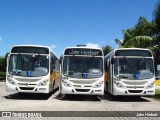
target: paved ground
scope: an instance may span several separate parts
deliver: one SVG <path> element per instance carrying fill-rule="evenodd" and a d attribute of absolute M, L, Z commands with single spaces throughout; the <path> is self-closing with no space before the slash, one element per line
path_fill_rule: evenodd
<path fill-rule="evenodd" d="M 53 116 L 53 114 L 59 116 L 54 118 L 55 119 L 64 119 L 71 120 L 75 119 L 79 120 L 90 119 L 97 120 L 108 119 L 125 120 L 129 119 L 140 120 L 152 120 L 159 119 L 156 117 L 128 117 L 128 113 L 129 115 L 131 114 L 127 112 L 122 112 L 121 114 L 121 111 L 134 111 L 130 113 L 139 114 L 139 112 L 148 111 L 152 112 L 154 115 L 154 112 L 158 112 L 158 115 L 160 115 L 160 105 L 160 101 L 155 100 L 151 98 L 141 97 L 143 98 L 123 97 L 114 99 L 108 96 L 107 95 L 102 97 L 96 96 L 71 95 L 64 96 L 60 97 L 59 92 L 55 90 L 54 92 L 48 95 L 36 94 L 21 94 L 21 95 L 17 93 L 9 93 L 5 91 L 5 84 L 4 82 L 0 82 L 0 110 L 1 112 L 8 111 L 8 112 L 15 111 L 25 112 L 26 111 L 48 111 L 48 116 Z M 73 115 L 77 116 L 81 114 L 83 115 L 87 115 L 91 117 L 71 117 Z M 50 117 L 47 117 L 42 119 L 45 119 L 43 120 L 54 119 Z M 61 116 L 65 115 L 65 114 L 70 116 L 70 117 L 58 117 Z M 101 117 L 93 117 L 91 116 L 96 116 L 96 114 L 101 115 L 102 113 Z M 104 116 L 109 116 L 111 115 L 112 117 L 102 117 L 103 115 L 104 114 L 106 114 Z M 121 117 L 113 117 L 114 115 L 116 116 L 117 113 L 118 115 L 123 117 Z M 23 118 L 19 117 L 14 118 L 17 119 L 21 120 Z M 41 118 L 35 118 L 31 117 L 30 119 L 41 119 Z M 64 113 L 60 112 L 52 112 L 55 111 L 64 111 Z M 7 120 L 11 118 L 9 118 L 2 118 Z M 74 112 L 77 111 L 82 111 L 82 113 L 78 112 Z M 99 113 L 95 111 L 103 111 Z M 73 111 L 71 112 L 66 112 L 68 111 Z M 122 116 L 127 116 L 126 118 Z M 47 116 L 47 113 L 44 114 Z M 87 112 L 90 111 L 92 112 Z"/>

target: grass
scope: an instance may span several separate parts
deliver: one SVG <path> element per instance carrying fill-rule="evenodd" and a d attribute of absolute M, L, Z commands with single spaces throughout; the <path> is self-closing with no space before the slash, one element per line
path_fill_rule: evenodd
<path fill-rule="evenodd" d="M 157 90 L 156 88 L 155 95 L 156 96 L 151 96 L 151 98 L 153 98 L 157 100 L 160 100 L 160 90 Z"/>

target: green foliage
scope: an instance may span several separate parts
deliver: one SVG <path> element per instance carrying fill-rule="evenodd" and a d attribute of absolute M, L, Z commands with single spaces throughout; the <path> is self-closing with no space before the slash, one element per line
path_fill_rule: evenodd
<path fill-rule="evenodd" d="M 156 59 L 155 57 L 156 64 L 160 64 L 160 56 L 159 58 L 160 54 L 160 0 L 159 0 L 156 5 L 155 8 L 153 15 L 155 15 L 153 17 L 155 18 L 153 20 L 155 24 L 155 29 L 153 29 L 153 34 L 156 38 L 155 45 L 153 45 L 157 47 L 153 47 L 155 48 L 153 50 L 156 57 Z"/>
<path fill-rule="evenodd" d="M 123 44 L 123 41 L 119 40 L 120 39 L 115 39 L 115 41 L 119 46 L 120 48 Z"/>
<path fill-rule="evenodd" d="M 0 72 L 0 80 L 4 80 L 6 76 L 6 73 L 4 72 Z"/>
<path fill-rule="evenodd" d="M 7 76 L 6 75 L 6 72 L 0 72 L 0 76 L 3 77 Z"/>
<path fill-rule="evenodd" d="M 153 12 L 154 17 L 153 21 L 154 21 L 156 25 L 154 31 L 154 33 L 158 36 L 160 36 L 160 26 L 159 28 L 160 24 L 160 0 L 159 0 L 156 5 L 155 7 L 154 14 Z"/>
<path fill-rule="evenodd" d="M 5 72 L 6 70 L 6 65 L 7 63 L 5 58 L 4 57 L 0 57 L 0 70 L 1 72 Z"/>
<path fill-rule="evenodd" d="M 150 96 L 153 98 L 157 100 L 160 100 L 160 90 L 156 89 L 155 94 L 155 96 Z"/>
<path fill-rule="evenodd" d="M 104 56 L 108 54 L 112 49 L 112 47 L 110 46 L 104 46 L 106 47 L 102 47 L 103 53 L 104 51 Z"/>
<path fill-rule="evenodd" d="M 121 42 L 122 47 L 132 47 L 145 48 L 149 48 L 153 47 L 154 42 L 154 38 L 152 35 L 151 37 L 153 29 L 155 28 L 155 24 L 153 22 L 149 22 L 146 18 L 142 17 L 140 17 L 136 25 L 135 26 L 135 27 L 127 29 L 128 30 L 123 30 L 124 35 L 124 39 L 123 42 Z M 118 43 L 117 40 L 116 38 L 116 43 Z"/>
<path fill-rule="evenodd" d="M 145 48 L 149 48 L 153 47 L 153 43 L 154 41 L 152 37 L 148 36 L 138 36 L 134 37 L 127 41 L 123 47 L 130 47 Z"/>

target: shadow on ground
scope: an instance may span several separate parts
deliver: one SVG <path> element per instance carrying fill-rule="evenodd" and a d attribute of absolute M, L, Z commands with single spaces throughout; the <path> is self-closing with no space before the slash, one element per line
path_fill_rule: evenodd
<path fill-rule="evenodd" d="M 100 101 L 101 99 L 99 96 L 95 95 L 81 95 L 69 94 L 65 95 L 59 94 L 56 96 L 56 99 L 60 100 L 71 101 Z"/>
<path fill-rule="evenodd" d="M 147 97 L 135 96 L 114 96 L 108 93 L 106 93 L 102 96 L 94 95 L 79 95 L 71 94 L 63 95 L 59 93 L 55 98 L 60 100 L 73 101 L 100 101 L 102 100 L 120 102 L 151 102 L 151 99 L 150 101 Z"/>
<path fill-rule="evenodd" d="M 112 101 L 125 102 L 152 102 L 146 98 L 147 97 L 135 96 L 114 96 L 108 93 L 104 93 L 106 94 L 102 97 L 104 100 Z"/>
<path fill-rule="evenodd" d="M 46 100 L 50 98 L 51 96 L 57 92 L 59 88 L 54 89 L 51 93 L 47 94 L 37 93 L 16 93 L 5 96 L 3 97 L 6 99 L 11 99 L 26 100 Z"/>

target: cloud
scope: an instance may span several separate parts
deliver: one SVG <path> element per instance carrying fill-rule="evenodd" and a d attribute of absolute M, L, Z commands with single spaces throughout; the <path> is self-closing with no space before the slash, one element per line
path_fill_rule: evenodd
<path fill-rule="evenodd" d="M 88 43 L 87 42 L 86 47 L 96 48 L 100 48 L 101 47 L 97 44 Z"/>
<path fill-rule="evenodd" d="M 57 47 L 54 45 L 49 45 L 51 46 L 49 47 L 53 49 Z"/>
<path fill-rule="evenodd" d="M 0 35 L 0 43 L 2 41 L 2 37 Z"/>

